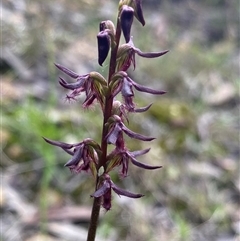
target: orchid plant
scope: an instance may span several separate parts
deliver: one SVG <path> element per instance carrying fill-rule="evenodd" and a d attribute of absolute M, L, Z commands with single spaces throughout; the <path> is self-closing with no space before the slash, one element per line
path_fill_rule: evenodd
<path fill-rule="evenodd" d="M 100 29 L 97 35 L 98 51 L 98 62 L 101 67 L 110 52 L 108 79 L 103 77 L 100 73 L 93 71 L 89 73 L 81 75 L 59 64 L 55 64 L 58 69 L 75 80 L 69 83 L 61 77 L 59 82 L 61 86 L 71 91 L 66 97 L 68 100 L 76 100 L 78 96 L 84 93 L 86 97 L 82 104 L 83 108 L 87 108 L 96 103 L 100 105 L 103 116 L 102 134 L 100 142 L 87 138 L 75 144 L 70 144 L 45 138 L 43 139 L 50 144 L 59 147 L 69 154 L 71 157 L 65 166 L 75 173 L 87 172 L 91 174 L 92 179 L 95 183 L 95 191 L 90 195 L 94 199 L 93 204 L 91 218 L 88 233 L 87 241 L 94 241 L 98 222 L 100 207 L 104 207 L 107 211 L 111 209 L 112 191 L 119 195 L 121 195 L 131 198 L 142 198 L 143 194 L 136 194 L 118 187 L 111 179 L 110 173 L 120 166 L 120 174 L 122 178 L 128 176 L 129 165 L 132 164 L 137 167 L 151 170 L 161 168 L 161 166 L 151 166 L 138 161 L 136 158 L 149 152 L 150 149 L 130 151 L 127 147 L 124 136 L 126 135 L 132 138 L 143 141 L 151 141 L 155 138 L 136 133 L 129 129 L 125 124 L 129 122 L 128 117 L 128 113 L 139 113 L 147 111 L 151 106 L 151 104 L 145 107 L 137 108 L 134 102 L 134 91 L 138 91 L 156 95 L 162 95 L 166 91 L 152 89 L 142 85 L 131 79 L 126 71 L 132 66 L 135 70 L 136 64 L 135 59 L 136 55 L 146 58 L 153 58 L 160 57 L 169 51 L 153 52 L 143 52 L 134 45 L 131 35 L 131 29 L 134 17 L 144 26 L 145 22 L 142 10 L 142 4 L 141 0 L 119 0 L 116 28 L 111 20 L 102 21 L 100 24 Z M 119 45 L 120 41 L 121 34 L 122 32 L 126 43 Z M 122 103 L 115 97 L 121 93 L 122 97 Z M 109 152 L 109 144 L 115 146 Z"/>

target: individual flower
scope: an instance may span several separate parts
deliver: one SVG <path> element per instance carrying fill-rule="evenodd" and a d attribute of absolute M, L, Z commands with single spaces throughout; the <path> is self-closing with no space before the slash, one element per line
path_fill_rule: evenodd
<path fill-rule="evenodd" d="M 121 171 L 120 173 L 122 177 L 126 177 L 128 173 L 128 169 L 129 163 L 130 162 L 134 165 L 144 169 L 152 170 L 157 169 L 163 167 L 161 166 L 150 166 L 148 165 L 137 161 L 136 157 L 143 155 L 149 152 L 150 148 L 142 150 L 135 151 L 131 152 L 126 149 L 128 148 L 118 149 L 120 148 L 116 148 L 108 155 L 107 160 L 108 158 L 108 163 L 106 171 L 107 172 L 111 171 L 115 166 L 117 166 L 121 165 L 122 167 Z"/>
<path fill-rule="evenodd" d="M 159 57 L 167 53 L 168 51 L 169 50 L 158 52 L 143 52 L 139 49 L 134 46 L 132 39 L 130 39 L 129 42 L 120 46 L 117 53 L 117 71 L 126 71 L 133 63 L 134 70 L 136 65 L 135 60 L 135 54 L 145 58 L 154 58 Z"/>
<path fill-rule="evenodd" d="M 113 102 L 112 115 L 118 115 L 121 119 L 122 121 L 126 120 L 129 124 L 128 116 L 127 118 L 127 114 L 129 111 L 129 107 L 117 100 L 114 100 Z M 138 108 L 134 108 L 134 109 L 130 111 L 136 113 L 141 113 L 147 111 L 152 105 L 153 104 L 149 104 L 148 106 Z"/>
<path fill-rule="evenodd" d="M 110 48 L 111 46 L 111 48 L 115 47 L 116 44 L 115 39 L 115 27 L 112 21 L 108 20 L 107 20 L 100 22 L 99 27 L 100 31 L 97 36 L 98 48 L 98 62 L 101 67 L 108 55 Z"/>
<path fill-rule="evenodd" d="M 99 158 L 101 154 L 101 149 L 99 145 L 96 142 L 89 138 L 84 140 L 81 142 L 74 144 L 70 144 L 58 141 L 54 141 L 46 138 L 43 139 L 48 143 L 59 147 L 72 156 L 72 157 L 64 166 L 68 167 L 72 172 L 77 173 L 81 173 L 79 172 L 84 171 L 88 172 L 90 169 L 95 178 L 97 174 L 96 167 Z"/>
<path fill-rule="evenodd" d="M 124 124 L 120 117 L 116 115 L 115 115 L 111 117 L 108 122 L 108 133 L 106 136 L 106 137 L 108 144 L 112 144 L 117 146 L 119 148 L 123 148 L 124 146 L 124 141 L 122 137 L 122 133 L 124 133 L 131 138 L 132 138 L 144 141 L 151 141 L 155 139 L 156 138 L 150 137 L 148 137 L 138 133 L 136 133 L 127 128 Z"/>
<path fill-rule="evenodd" d="M 151 105 L 139 109 L 135 109 L 135 105 L 133 101 L 134 94 L 133 90 L 133 86 L 137 91 L 143 92 L 155 95 L 161 95 L 166 93 L 165 91 L 152 89 L 148 87 L 139 84 L 134 81 L 130 78 L 126 72 L 122 71 L 120 71 L 113 76 L 112 81 L 113 96 L 115 97 L 120 91 L 124 100 L 125 106 L 125 108 L 130 112 L 143 112 L 149 109 Z"/>
<path fill-rule="evenodd" d="M 126 43 L 129 42 L 130 38 L 131 29 L 133 21 L 134 14 L 134 10 L 133 8 L 126 5 L 123 5 L 122 10 L 121 8 L 120 19 L 121 26 Z"/>
<path fill-rule="evenodd" d="M 145 195 L 139 194 L 135 194 L 121 188 L 115 185 L 108 174 L 102 174 L 104 175 L 100 178 L 102 179 L 100 186 L 91 196 L 92 197 L 98 198 L 102 198 L 102 207 L 106 209 L 107 211 L 111 209 L 111 205 L 112 195 L 111 197 L 112 190 L 117 194 L 121 196 L 121 195 L 124 196 L 131 198 L 140 198 L 144 196 Z"/>
<path fill-rule="evenodd" d="M 86 96 L 86 98 L 83 103 L 83 107 L 89 107 L 96 98 L 99 103 L 103 109 L 104 103 L 104 97 L 105 93 L 104 93 L 106 85 L 106 81 L 104 77 L 100 74 L 97 72 L 91 72 L 87 74 L 83 75 L 79 75 L 75 73 L 67 68 L 59 64 L 55 64 L 58 69 L 59 69 L 69 76 L 77 80 L 76 81 L 75 83 L 70 83 L 66 82 L 63 78 L 60 77 L 60 82 L 59 80 L 60 85 L 67 89 L 69 89 L 73 91 L 68 95 L 67 96 L 68 99 L 74 99 L 83 92 L 85 92 Z"/>

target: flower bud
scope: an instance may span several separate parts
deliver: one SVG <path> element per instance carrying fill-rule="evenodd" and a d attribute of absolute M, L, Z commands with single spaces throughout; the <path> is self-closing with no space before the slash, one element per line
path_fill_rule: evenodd
<path fill-rule="evenodd" d="M 98 45 L 98 62 L 101 67 L 103 63 L 107 57 L 110 47 L 110 38 L 107 31 L 102 31 L 97 35 Z"/>
<path fill-rule="evenodd" d="M 126 43 L 129 42 L 130 38 L 131 28 L 133 21 L 134 14 L 134 10 L 133 8 L 126 5 L 125 4 L 122 8 L 120 16 L 121 26 L 125 39 Z"/>

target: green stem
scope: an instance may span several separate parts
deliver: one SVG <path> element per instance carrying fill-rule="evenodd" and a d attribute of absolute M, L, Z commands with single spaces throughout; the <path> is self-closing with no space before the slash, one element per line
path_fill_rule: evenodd
<path fill-rule="evenodd" d="M 94 241 L 95 239 L 96 233 L 98 222 L 100 209 L 101 203 L 101 198 L 94 198 L 92 209 L 91 217 L 90 221 L 90 225 L 89 227 L 87 241 Z M 96 183 L 98 182 L 98 178 L 97 177 Z M 96 188 L 97 190 L 97 186 L 96 184 Z"/>
<path fill-rule="evenodd" d="M 106 124 L 108 120 L 111 116 L 112 111 L 113 99 L 111 93 L 108 93 L 105 99 L 104 117 L 103 121 L 102 132 L 102 136 L 101 145 L 102 155 L 97 168 L 98 170 L 102 167 L 103 167 L 105 171 L 107 156 L 107 142 L 106 138 L 107 132 Z M 89 228 L 88 233 L 87 241 L 94 241 L 95 239 L 98 222 L 101 203 L 101 198 L 94 198 Z M 109 70 L 108 81 L 108 85 L 110 84 L 111 80 L 112 77 L 115 72 L 116 66 L 117 53 L 120 39 L 121 35 L 121 28 L 119 18 L 118 16 L 115 39 L 116 43 L 116 44 L 115 48 L 111 49 L 111 53 Z M 98 186 L 99 178 L 96 179 L 96 184 L 95 191 L 97 190 Z"/>

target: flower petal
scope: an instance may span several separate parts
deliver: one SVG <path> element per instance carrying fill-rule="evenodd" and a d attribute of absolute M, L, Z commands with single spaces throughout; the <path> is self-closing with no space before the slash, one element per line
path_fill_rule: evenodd
<path fill-rule="evenodd" d="M 135 158 L 131 158 L 131 160 L 132 164 L 133 164 L 141 168 L 151 170 L 155 169 L 162 168 L 162 166 L 150 166 L 137 161 Z"/>
<path fill-rule="evenodd" d="M 47 138 L 43 137 L 44 140 L 48 143 L 52 145 L 58 146 L 64 149 L 70 149 L 75 146 L 72 144 L 70 144 L 58 141 L 51 140 Z"/>
<path fill-rule="evenodd" d="M 74 100 L 76 101 L 76 97 L 80 95 L 84 90 L 83 88 L 78 88 L 80 89 L 76 89 L 71 92 L 71 93 L 66 95 L 66 99 L 69 101 Z"/>
<path fill-rule="evenodd" d="M 77 166 L 80 161 L 82 158 L 82 156 L 84 145 L 79 146 L 81 147 L 76 148 L 76 150 L 73 155 L 73 156 L 64 166 L 66 167 Z"/>
<path fill-rule="evenodd" d="M 73 156 L 74 154 L 74 152 L 68 149 L 61 148 L 64 150 L 64 151 Z"/>
<path fill-rule="evenodd" d="M 139 194 L 135 194 L 121 188 L 117 186 L 116 186 L 112 181 L 111 186 L 115 193 L 117 193 L 119 195 L 125 196 L 131 198 L 140 198 L 144 196 L 145 195 Z"/>
<path fill-rule="evenodd" d="M 55 66 L 69 76 L 75 79 L 79 76 L 78 74 L 63 66 L 59 64 L 56 64 L 55 62 Z"/>
<path fill-rule="evenodd" d="M 130 152 L 130 156 L 136 157 L 142 155 L 143 155 L 149 152 L 151 148 L 146 148 L 148 149 L 133 151 L 134 152 Z"/>
<path fill-rule="evenodd" d="M 104 195 L 109 191 L 111 187 L 109 182 L 108 181 L 104 181 L 102 186 L 90 196 L 92 197 L 96 197 L 96 198 L 100 197 Z"/>
<path fill-rule="evenodd" d="M 133 96 L 123 96 L 126 110 L 128 110 L 130 112 L 134 112 L 135 107 L 135 103 L 133 101 Z"/>
<path fill-rule="evenodd" d="M 135 16 L 142 25 L 143 27 L 145 24 L 145 22 L 142 10 L 142 1 L 140 0 L 133 0 L 131 1 L 131 5 L 134 9 L 134 12 Z"/>
<path fill-rule="evenodd" d="M 103 199 L 102 207 L 106 209 L 106 211 L 109 211 L 110 210 L 112 205 L 111 204 L 111 197 L 112 199 L 111 194 L 111 189 L 110 189 L 104 194 Z"/>
<path fill-rule="evenodd" d="M 148 105 L 149 106 L 138 108 L 136 108 L 132 111 L 136 113 L 141 113 L 147 111 L 152 105 L 152 103 Z"/>
<path fill-rule="evenodd" d="M 84 86 L 86 79 L 87 81 L 86 75 L 84 76 L 79 76 L 77 80 L 77 82 L 73 83 L 68 83 L 63 79 L 60 77 L 59 76 L 60 80 L 59 82 L 60 84 L 60 85 L 67 89 L 74 90 L 80 88 Z"/>
<path fill-rule="evenodd" d="M 139 56 L 147 58 L 154 58 L 159 57 L 163 55 L 164 55 L 170 51 L 168 50 L 167 50 L 159 52 L 143 52 L 139 49 L 134 47 L 135 53 L 137 53 Z"/>
<path fill-rule="evenodd" d="M 137 82 L 132 81 L 132 83 L 134 86 L 138 91 L 152 94 L 157 95 L 161 95 L 166 93 L 166 91 L 159 90 L 155 90 L 150 88 L 136 83 Z"/>
<path fill-rule="evenodd" d="M 126 135 L 127 134 L 129 137 L 137 139 L 144 141 L 151 141 L 155 139 L 156 138 L 150 137 L 148 137 L 141 134 L 137 133 L 134 132 L 129 129 L 122 123 L 122 129 Z"/>
<path fill-rule="evenodd" d="M 92 103 L 93 105 L 94 100 L 96 99 L 96 95 L 94 94 L 86 96 L 86 98 L 83 103 L 82 106 L 84 108 L 88 108 Z"/>
<path fill-rule="evenodd" d="M 133 85 L 132 82 L 127 80 L 127 78 L 124 78 L 123 80 L 121 92 L 124 97 L 130 97 L 134 96 L 134 94 L 132 88 Z"/>
<path fill-rule="evenodd" d="M 111 129 L 107 135 L 106 137 L 108 145 L 109 144 L 111 144 L 116 145 L 117 139 L 118 141 L 119 133 L 121 132 L 121 128 L 117 122 Z"/>

